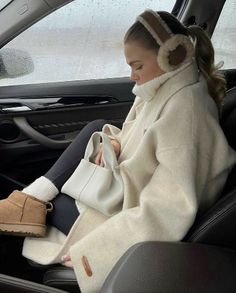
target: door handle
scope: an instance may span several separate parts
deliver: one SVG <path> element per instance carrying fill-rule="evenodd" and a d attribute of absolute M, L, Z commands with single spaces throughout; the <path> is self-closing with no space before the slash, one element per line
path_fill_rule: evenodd
<path fill-rule="evenodd" d="M 56 140 L 49 138 L 46 136 L 35 130 L 28 122 L 25 117 L 14 117 L 13 120 L 15 123 L 23 133 L 24 133 L 29 137 L 41 144 L 49 148 L 58 149 L 63 149 L 67 147 L 71 142 L 70 140 Z"/>

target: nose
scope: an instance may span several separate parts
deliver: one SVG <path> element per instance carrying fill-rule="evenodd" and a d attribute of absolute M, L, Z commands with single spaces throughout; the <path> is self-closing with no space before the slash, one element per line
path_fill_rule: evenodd
<path fill-rule="evenodd" d="M 132 69 L 131 71 L 130 78 L 131 80 L 136 82 L 137 80 L 138 82 L 138 78 L 137 74 L 134 73 Z"/>

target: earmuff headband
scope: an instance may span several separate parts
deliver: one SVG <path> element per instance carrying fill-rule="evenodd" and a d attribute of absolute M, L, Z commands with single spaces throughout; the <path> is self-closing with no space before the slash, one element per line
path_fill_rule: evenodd
<path fill-rule="evenodd" d="M 155 11 L 149 10 L 147 10 L 137 17 L 137 20 L 143 24 L 146 29 L 150 32 L 153 37 L 157 42 L 160 46 L 173 35 L 173 34 L 165 23 L 161 18 L 158 13 L 153 12 Z"/>

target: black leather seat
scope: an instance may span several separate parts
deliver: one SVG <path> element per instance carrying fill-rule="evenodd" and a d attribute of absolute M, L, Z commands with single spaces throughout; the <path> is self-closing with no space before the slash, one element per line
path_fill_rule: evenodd
<path fill-rule="evenodd" d="M 230 248 L 236 251 L 236 165 L 232 170 L 229 176 L 221 197 L 211 209 L 196 219 L 194 224 L 182 242 L 196 242 L 211 245 L 219 246 L 225 248 Z M 236 150 L 236 87 L 228 91 L 226 97 L 221 118 L 221 124 L 229 143 Z M 76 284 L 74 270 L 57 267 L 46 272 L 44 278 L 44 283 L 58 288 L 62 288 L 71 292 L 78 292 L 78 288 Z M 214 279 L 214 284 L 204 292 L 222 292 L 222 285 L 227 284 L 231 286 L 236 285 L 232 277 L 232 272 L 236 273 L 236 259 L 232 260 L 234 265 L 229 268 L 228 272 L 230 276 L 223 280 L 217 274 L 211 273 L 208 277 Z M 129 252 L 128 250 L 118 264 L 112 271 L 108 277 L 102 289 L 102 292 L 119 292 L 119 290 L 124 290 L 124 288 L 119 287 L 118 291 L 113 285 L 115 284 L 114 279 L 119 281 L 119 275 L 117 272 L 122 272 L 121 268 L 124 264 L 123 262 Z M 191 245 L 192 248 L 186 248 L 186 250 L 190 250 L 201 253 L 206 248 L 201 248 L 201 244 L 196 245 L 188 243 L 178 243 L 178 246 L 172 246 L 177 244 L 155 242 L 156 247 L 160 250 L 165 251 L 178 253 L 183 250 L 182 245 Z M 203 292 L 197 284 L 196 287 L 191 289 L 189 288 L 186 292 Z M 227 256 L 223 259 L 218 259 L 224 269 L 228 264 L 224 261 L 228 260 Z M 230 255 L 232 251 L 227 252 L 221 252 L 211 253 L 214 258 L 225 253 Z M 130 249 L 131 255 L 137 247 L 138 250 L 142 244 L 138 244 Z M 150 246 L 149 241 L 144 246 L 144 252 L 149 250 L 145 246 Z M 159 292 L 172 292 L 161 288 Z M 137 270 L 136 278 L 140 276 Z M 132 286 L 130 282 L 130 293 L 132 290 Z M 134 283 L 138 280 L 129 280 Z M 165 284 L 170 283 L 166 279 Z M 125 260 L 126 264 L 128 268 L 128 262 Z M 137 263 L 133 268 L 135 271 Z M 165 275 L 169 276 L 167 270 Z M 124 275 L 122 275 L 123 281 L 124 284 Z M 148 268 L 152 268 L 151 263 Z M 172 262 L 175 263 L 175 258 Z M 236 256 L 236 253 L 232 253 Z"/>
<path fill-rule="evenodd" d="M 227 181 L 226 186 L 223 193 L 221 198 L 217 201 L 215 205 L 203 215 L 201 217 L 197 217 L 194 224 L 186 236 L 183 241 L 191 242 L 195 242 L 208 244 L 231 248 L 236 250 L 236 189 L 236 165 L 231 172 Z"/>

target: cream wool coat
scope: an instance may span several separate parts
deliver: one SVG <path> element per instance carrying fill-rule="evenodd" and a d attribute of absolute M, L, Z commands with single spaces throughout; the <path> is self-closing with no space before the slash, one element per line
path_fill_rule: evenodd
<path fill-rule="evenodd" d="M 117 261 L 129 247 L 138 242 L 150 240 L 173 241 L 181 240 L 192 224 L 198 209 L 205 209 L 215 201 L 224 184 L 229 171 L 235 162 L 236 158 L 234 151 L 229 147 L 218 123 L 218 115 L 214 101 L 209 97 L 204 79 L 200 77 L 196 66 L 194 62 L 180 70 L 162 84 L 154 95 L 144 95 L 145 97 L 136 97 L 134 104 L 129 113 L 121 131 L 117 128 L 109 125 L 104 126 L 104 131 L 120 141 L 122 151 L 119 159 L 121 173 L 124 183 L 124 201 L 122 211 L 108 219 L 98 211 L 80 205 L 81 214 L 67 237 L 53 227 L 49 228 L 47 237 L 41 239 L 31 238 L 26 238 L 23 249 L 23 255 L 39 263 L 44 264 L 60 262 L 61 256 L 66 253 L 70 253 L 77 279 L 82 292 L 99 292 L 105 279 Z M 88 276 L 82 261 L 84 255 L 87 259 L 93 275 Z"/>

